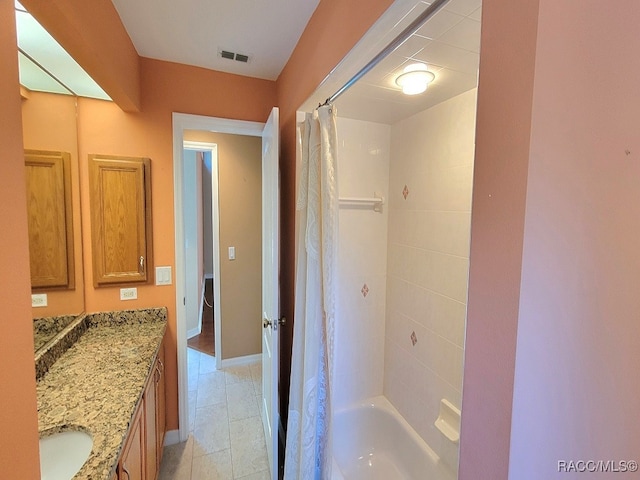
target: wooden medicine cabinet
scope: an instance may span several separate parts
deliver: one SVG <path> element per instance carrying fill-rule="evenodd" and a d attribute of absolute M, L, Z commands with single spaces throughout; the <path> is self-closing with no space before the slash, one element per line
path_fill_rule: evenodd
<path fill-rule="evenodd" d="M 146 158 L 103 155 L 89 155 L 89 179 L 91 217 L 93 281 L 95 287 L 132 283 L 150 283 L 153 277 L 150 163 L 150 159 Z"/>
<path fill-rule="evenodd" d="M 72 210 L 71 198 L 70 153 L 39 150 L 25 150 L 25 162 L 29 242 L 31 278 L 32 289 L 66 288 L 71 290 L 75 285 Z"/>

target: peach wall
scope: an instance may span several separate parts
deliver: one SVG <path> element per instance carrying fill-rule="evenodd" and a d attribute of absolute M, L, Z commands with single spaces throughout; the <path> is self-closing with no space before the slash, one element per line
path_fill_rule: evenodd
<path fill-rule="evenodd" d="M 3 158 L 0 162 L 0 221 L 3 227 L 0 237 L 1 266 L 3 275 L 0 276 L 0 303 L 2 307 L 2 334 L 0 338 L 0 384 L 2 388 L 0 398 L 0 463 L 5 473 L 18 472 L 21 479 L 35 480 L 40 478 L 39 472 L 36 393 L 30 299 L 30 285 L 25 176 L 21 123 L 21 104 L 18 81 L 17 51 L 13 0 L 0 0 L 0 110 L 2 114 L 2 122 L 0 130 L 0 144 L 3 150 Z"/>
<path fill-rule="evenodd" d="M 640 19 L 640 5 L 635 0 L 619 0 L 613 5 L 593 0 L 582 1 L 578 11 L 568 2 L 540 0 L 527 198 L 511 438 L 510 478 L 525 480 L 564 478 L 568 475 L 558 471 L 558 460 L 640 460 L 640 377 L 636 374 L 640 359 L 640 337 L 638 281 L 640 270 L 640 161 L 640 146 L 638 85 L 640 81 L 640 38 L 636 32 Z M 613 478 L 617 474 L 584 474 L 590 478 Z M 604 82 L 593 82 L 593 70 L 602 73 Z M 637 473 L 620 474 L 620 478 L 637 478 Z M 605 37 L 594 35 L 595 31 L 608 32 Z"/>
<path fill-rule="evenodd" d="M 538 1 L 484 0 L 483 5 L 472 210 L 469 284 L 465 350 L 459 480 L 505 480 L 508 473 L 515 349 L 518 316 L 525 205 L 529 156 L 529 148 L 538 10 Z"/>
<path fill-rule="evenodd" d="M 82 205 L 83 212 L 89 212 L 87 156 L 92 153 L 150 157 L 151 161 L 154 250 L 154 262 L 156 266 L 173 266 L 175 276 L 174 247 L 173 180 L 172 111 L 264 122 L 275 102 L 275 83 L 149 59 L 141 59 L 142 97 L 143 110 L 139 113 L 127 113 L 111 102 L 82 98 L 78 99 L 78 133 Z M 84 268 L 86 281 L 85 302 L 87 312 L 157 306 L 168 306 L 169 318 L 167 345 L 167 386 L 168 428 L 178 428 L 177 409 L 177 377 L 175 286 L 138 285 L 138 299 L 124 302 L 119 300 L 119 288 L 93 288 L 90 233 L 90 218 L 83 215 Z"/>
<path fill-rule="evenodd" d="M 85 159 L 89 153 L 115 154 L 150 157 L 152 161 L 152 187 L 154 254 L 154 264 L 175 266 L 174 251 L 172 128 L 171 112 L 178 112 L 264 122 L 276 100 L 276 82 L 245 77 L 144 58 L 132 57 L 131 46 L 122 35 L 121 24 L 110 2 L 101 1 L 88 4 L 71 0 L 57 0 L 49 2 L 28 0 L 23 3 L 45 27 L 51 31 L 101 85 L 124 109 L 135 110 L 141 105 L 142 113 L 126 113 L 114 103 L 89 99 L 78 99 L 78 132 L 82 210 L 88 212 L 88 179 Z M 119 288 L 94 289 L 90 280 L 92 273 L 89 216 L 84 215 L 82 227 L 84 272 L 87 283 L 85 290 L 85 305 L 88 312 L 167 305 L 169 318 L 167 345 L 167 393 L 168 429 L 178 428 L 177 391 L 175 287 L 146 285 L 138 287 L 138 300 L 123 303 L 119 301 Z M 7 33 L 15 46 L 15 27 L 12 10 L 6 19 L 13 27 Z M 17 76 L 14 90 L 18 92 Z"/>
<path fill-rule="evenodd" d="M 295 111 L 389 5 L 392 0 L 373 0 L 362 9 L 362 0 L 322 0 L 311 19 L 289 61 L 276 83 L 143 58 L 135 56 L 109 0 L 88 3 L 75 0 L 53 0 L 49 2 L 25 0 L 24 5 L 78 60 L 124 110 L 143 109 L 140 117 L 131 117 L 107 107 L 97 107 L 99 102 L 86 101 L 83 108 L 91 115 L 80 134 L 95 140 L 96 147 L 109 145 L 110 127 L 115 125 L 114 144 L 122 151 L 122 139 L 136 144 L 135 151 L 145 151 L 156 159 L 152 175 L 154 194 L 154 240 L 161 231 L 163 240 L 153 246 L 158 266 L 168 258 L 173 259 L 173 218 L 168 203 L 172 202 L 171 147 L 171 111 L 264 122 L 272 105 L 281 106 L 281 187 L 282 197 L 281 234 L 282 258 L 281 291 L 282 313 L 292 319 L 293 298 L 295 139 Z M 120 304 L 113 292 L 99 292 L 87 287 L 86 300 L 88 310 L 115 308 Z M 284 390 L 288 391 L 287 368 L 291 343 L 292 321 L 282 334 L 283 372 Z M 171 320 L 170 332 L 173 339 L 168 342 L 169 353 L 175 346 L 175 320 Z M 143 290 L 145 300 L 138 300 L 135 306 L 142 306 L 154 299 Z M 174 287 L 148 289 L 163 292 L 161 298 L 166 298 Z M 168 364 L 169 381 L 176 376 L 175 365 Z M 174 389 L 169 385 L 169 396 L 175 395 Z M 141 83 L 136 86 L 137 71 Z M 87 153 L 80 147 L 81 158 Z M 170 318 L 176 314 L 171 306 Z M 85 251 L 85 273 L 88 257 Z M 85 239 L 88 230 L 83 224 Z M 169 226 L 172 235 L 165 235 Z M 170 410 L 176 405 L 169 403 Z"/>
<path fill-rule="evenodd" d="M 638 312 L 631 292 L 639 259 L 631 243 L 637 236 L 634 176 L 635 132 L 629 132 L 627 120 L 634 103 L 624 96 L 637 76 L 636 39 L 630 36 L 638 20 L 636 4 L 628 0 L 611 12 L 589 0 L 587 8 L 565 12 L 568 3 L 541 0 L 541 25 L 538 31 L 538 1 L 484 0 L 472 228 L 471 259 L 461 446 L 460 480 L 506 479 L 508 472 L 510 434 L 513 438 L 513 468 L 521 461 L 554 461 L 546 449 L 526 452 L 527 434 L 537 442 L 550 440 L 559 430 L 544 434 L 545 421 L 538 426 L 514 420 L 512 435 L 511 416 L 514 371 L 516 376 L 515 413 L 528 411 L 526 384 L 542 395 L 564 393 L 560 377 L 596 397 L 567 397 L 578 410 L 563 418 L 566 409 L 550 411 L 563 429 L 559 441 L 577 440 L 575 452 L 608 456 L 607 451 L 596 451 L 581 432 L 579 423 L 595 412 L 593 423 L 615 447 L 624 440 L 638 451 L 636 422 L 618 430 L 621 440 L 612 437 L 624 414 L 633 421 L 639 386 L 614 368 L 637 365 L 637 329 L 630 319 Z M 264 122 L 272 104 L 280 104 L 282 120 L 282 308 L 290 316 L 293 303 L 295 110 L 392 1 L 361 1 L 322 0 L 281 76 L 276 84 L 141 59 L 142 115 L 130 115 L 90 100 L 81 108 L 90 115 L 82 126 L 86 152 L 100 147 L 153 157 L 155 262 L 173 264 L 173 225 L 171 143 L 171 110 Z M 0 52 L 3 68 L 0 72 L 0 99 L 4 122 L 0 134 L 7 160 L 1 162 L 0 216 L 9 229 L 0 239 L 5 274 L 1 291 L 4 319 L 30 318 L 25 211 L 13 207 L 24 197 L 20 123 L 12 1 L 0 0 Z M 2 394 L 0 465 L 10 465 L 26 479 L 37 478 L 36 415 L 31 330 L 11 322 L 0 343 L 2 385 L 11 385 L 11 395 Z M 111 41 L 86 40 L 92 28 L 84 29 L 74 42 L 95 47 L 80 63 L 107 66 L 122 82 L 107 92 L 124 91 L 121 105 L 135 109 L 135 88 L 126 72 L 135 71 L 136 57 L 126 45 L 103 57 Z M 143 289 L 138 305 L 158 303 L 170 306 L 169 358 L 175 357 L 174 286 Z M 604 424 L 604 399 L 591 378 L 584 377 L 576 358 L 613 392 L 618 387 L 619 409 L 609 424 Z M 567 362 L 555 380 L 544 377 L 535 363 L 534 353 L 551 351 L 551 358 Z M 97 291 L 87 288 L 87 309 L 112 309 L 120 306 L 111 289 Z M 48 11 L 47 2 L 23 0 L 28 9 L 39 7 L 59 31 L 75 23 L 59 11 Z M 175 363 L 168 362 L 169 428 L 176 428 Z M 74 2 L 80 24 L 92 25 L 94 2 Z M 599 63 L 587 59 L 602 61 L 606 81 L 583 83 L 579 71 L 592 80 Z M 541 193 L 552 193 L 564 203 L 558 212 L 551 212 Z M 540 237 L 542 226 L 560 227 L 552 242 Z M 533 263 L 540 253 L 541 264 L 568 281 L 562 284 Z M 530 155 L 531 176 L 525 239 L 525 198 Z M 515 359 L 518 313 L 522 318 L 517 369 Z M 538 319 L 553 329 L 545 339 L 535 327 Z M 107 30 L 117 24 L 112 15 L 97 15 Z M 545 405 L 533 405 L 533 420 L 544 420 Z M 534 61 L 541 67 L 532 108 Z M 570 76 L 559 83 L 556 97 L 554 68 Z M 116 68 L 115 51 L 132 68 Z M 557 190 L 552 173 L 557 174 L 568 194 Z M 566 294 L 563 298 L 544 284 L 547 280 Z M 552 335 L 560 332 L 569 339 L 561 345 Z M 583 43 L 568 41 L 566 29 Z M 537 310 L 551 316 L 541 320 L 534 315 Z M 540 310 L 531 305 L 544 294 Z M 590 38 L 587 30 L 608 33 Z M 623 163 L 619 158 L 626 148 L 630 151 Z M 589 143 L 592 138 L 604 139 L 601 144 Z M 550 165 L 546 155 L 561 162 Z M 541 52 L 536 59 L 536 39 Z"/>
<path fill-rule="evenodd" d="M 110 0 L 93 0 L 89 2 L 78 0 L 23 0 L 22 4 L 58 41 L 121 108 L 127 111 L 139 111 L 141 107 L 140 94 L 140 74 L 139 57 L 122 23 L 114 6 Z"/>
<path fill-rule="evenodd" d="M 34 92 L 30 92 L 28 99 L 22 101 L 22 127 L 24 148 L 29 149 L 60 151 L 70 153 L 71 181 L 73 217 L 75 285 L 74 289 L 54 289 L 48 290 L 38 289 L 32 293 L 47 293 L 48 307 L 32 308 L 32 314 L 34 318 L 67 314 L 78 314 L 84 311 L 84 293 L 80 199 L 78 163 L 78 150 L 76 120 L 76 98 L 72 96 Z"/>
<path fill-rule="evenodd" d="M 280 274 L 280 313 L 289 319 L 293 319 L 294 298 L 295 220 L 296 111 L 308 98 L 322 81 L 390 5 L 393 0 L 321 0 L 305 29 L 289 60 L 277 80 L 277 104 L 280 109 L 280 187 L 281 191 Z M 294 322 L 289 321 L 280 330 L 280 354 L 281 415 L 285 415 L 288 399 L 291 352 Z"/>
<path fill-rule="evenodd" d="M 253 78 L 151 59 L 141 57 L 141 80 L 143 112 L 145 117 L 151 117 L 159 124 L 171 124 L 171 112 L 178 112 L 219 117 L 224 118 L 265 122 L 272 108 L 276 103 L 276 84 L 272 81 Z"/>

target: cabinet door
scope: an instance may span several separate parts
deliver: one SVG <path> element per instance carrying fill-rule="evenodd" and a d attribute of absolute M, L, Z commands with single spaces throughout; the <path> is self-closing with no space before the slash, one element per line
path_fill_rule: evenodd
<path fill-rule="evenodd" d="M 157 431 L 157 398 L 156 394 L 157 388 L 157 360 L 152 371 L 152 375 L 145 389 L 143 400 L 145 423 L 146 480 L 155 480 L 157 475 L 158 468 Z"/>
<path fill-rule="evenodd" d="M 156 412 L 157 426 L 156 428 L 157 434 L 158 467 L 162 459 L 164 440 L 166 429 L 166 417 L 165 394 L 166 387 L 165 374 L 164 368 L 165 362 L 164 344 L 162 344 L 159 351 L 157 363 L 158 371 L 158 380 L 156 386 Z"/>
<path fill-rule="evenodd" d="M 93 275 L 94 287 L 135 282 L 152 282 L 152 257 L 151 192 L 150 183 L 150 160 L 146 158 L 119 157 L 99 155 L 90 155 L 89 160 Z"/>
<path fill-rule="evenodd" d="M 133 422 L 118 468 L 118 480 L 145 480 L 144 461 L 144 438 L 142 424 L 142 410 L 138 409 Z"/>
<path fill-rule="evenodd" d="M 31 280 L 32 288 L 74 287 L 73 223 L 72 218 L 70 167 L 70 157 L 69 153 L 31 150 L 25 150 L 25 161 Z"/>

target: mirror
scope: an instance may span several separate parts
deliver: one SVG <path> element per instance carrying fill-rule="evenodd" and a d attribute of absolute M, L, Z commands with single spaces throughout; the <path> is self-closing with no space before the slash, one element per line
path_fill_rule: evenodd
<path fill-rule="evenodd" d="M 40 287 L 32 284 L 33 304 L 32 315 L 34 319 L 48 319 L 34 322 L 34 334 L 36 351 L 70 322 L 68 316 L 72 318 L 84 311 L 84 286 L 82 252 L 78 150 L 76 122 L 76 100 L 75 96 L 30 91 L 23 93 L 22 106 L 23 128 L 23 142 L 25 150 L 65 152 L 68 156 L 68 172 L 70 191 L 70 225 L 67 231 L 72 237 L 69 266 L 71 270 L 70 275 L 74 280 L 70 286 Z"/>
<path fill-rule="evenodd" d="M 18 39 L 18 57 L 21 88 L 23 143 L 25 151 L 25 169 L 28 184 L 32 184 L 28 198 L 30 236 L 44 230 L 52 239 L 40 242 L 39 248 L 30 248 L 32 271 L 32 316 L 34 320 L 34 345 L 36 352 L 44 346 L 84 310 L 84 285 L 81 226 L 77 117 L 77 96 L 81 84 L 76 81 L 78 66 L 62 48 L 17 1 L 15 8 Z M 50 187 L 56 194 L 46 195 L 41 192 Z M 62 186 L 55 185 L 62 178 Z M 52 231 L 58 237 L 54 242 Z M 54 163 L 63 164 L 57 168 Z M 75 72 L 73 78 L 68 75 Z"/>
<path fill-rule="evenodd" d="M 28 184 L 32 185 L 29 202 L 40 202 L 42 205 L 28 205 L 30 232 L 41 229 L 49 234 L 56 232 L 56 241 L 40 241 L 40 249 L 30 248 L 32 272 L 32 317 L 39 320 L 34 321 L 34 345 L 37 352 L 85 310 L 84 297 L 83 251 L 81 226 L 80 167 L 77 120 L 79 96 L 111 101 L 106 93 L 19 2 L 15 0 L 15 11 L 22 104 L 23 142 L 29 167 L 26 167 Z M 65 164 L 55 174 L 42 169 L 34 173 L 43 164 Z M 45 195 L 40 191 L 55 184 L 62 185 L 51 189 L 55 194 Z"/>

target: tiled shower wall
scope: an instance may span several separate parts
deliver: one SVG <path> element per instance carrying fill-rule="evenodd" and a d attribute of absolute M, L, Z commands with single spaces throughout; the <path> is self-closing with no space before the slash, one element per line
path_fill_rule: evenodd
<path fill-rule="evenodd" d="M 383 379 L 386 280 L 387 260 L 387 209 L 385 205 L 381 214 L 370 209 L 341 208 L 339 219 L 339 251 L 338 314 L 335 333 L 336 377 L 334 387 L 336 409 L 382 393 Z M 338 188 L 340 197 L 373 197 L 374 193 L 388 197 L 390 126 L 369 122 L 337 118 L 338 142 Z"/>
<path fill-rule="evenodd" d="M 436 453 L 455 469 L 457 465 L 457 447 L 446 440 L 434 426 L 441 398 L 445 398 L 459 408 L 461 403 L 463 352 L 466 309 L 472 183 L 474 151 L 476 92 L 475 88 L 392 126 L 389 189 L 389 207 L 387 295 L 384 377 L 384 394 Z"/>

